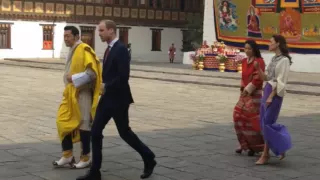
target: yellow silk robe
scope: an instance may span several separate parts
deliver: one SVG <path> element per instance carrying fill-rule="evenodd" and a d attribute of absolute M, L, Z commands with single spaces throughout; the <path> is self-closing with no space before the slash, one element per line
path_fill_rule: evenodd
<path fill-rule="evenodd" d="M 56 122 L 57 124 L 58 134 L 61 142 L 67 135 L 71 133 L 73 143 L 80 142 L 80 135 L 79 128 L 81 120 L 81 114 L 78 102 L 78 97 L 79 89 L 75 88 L 72 83 L 68 83 L 64 90 L 62 102 L 58 110 L 57 118 Z M 71 75 L 83 72 L 88 68 L 92 69 L 92 70 L 96 75 L 95 86 L 93 93 L 93 98 L 91 112 L 92 119 L 94 119 L 95 114 L 99 99 L 100 88 L 102 81 L 102 67 L 98 58 L 95 53 L 91 47 L 84 43 L 80 43 L 76 48 L 73 53 L 71 61 L 70 70 Z"/>

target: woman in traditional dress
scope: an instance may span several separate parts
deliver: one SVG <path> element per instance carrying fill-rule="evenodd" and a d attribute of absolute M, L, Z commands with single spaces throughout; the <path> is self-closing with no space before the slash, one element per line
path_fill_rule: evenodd
<path fill-rule="evenodd" d="M 290 65 L 292 64 L 287 45 L 286 40 L 283 36 L 279 35 L 274 35 L 271 39 L 269 50 L 275 52 L 275 54 L 267 68 L 266 75 L 261 67 L 258 63 L 255 63 L 254 67 L 258 70 L 260 78 L 266 82 L 262 99 L 260 111 L 260 121 L 263 134 L 265 142 L 264 150 L 260 158 L 256 163 L 258 165 L 262 165 L 267 163 L 270 157 L 269 152 L 269 148 L 281 160 L 285 157 L 285 152 L 291 148 L 291 138 L 289 133 L 284 125 L 278 124 L 276 122 L 278 118 L 283 100 L 286 90 L 287 82 L 290 69 Z"/>
<path fill-rule="evenodd" d="M 169 59 L 170 63 L 173 63 L 174 61 L 175 56 L 176 52 L 176 49 L 173 43 L 172 44 L 169 49 L 168 53 L 169 55 Z"/>
<path fill-rule="evenodd" d="M 264 71 L 265 67 L 264 61 L 261 56 L 258 46 L 254 40 L 247 40 L 245 43 L 245 51 L 247 58 L 242 61 L 242 66 L 241 93 L 239 100 L 235 106 L 233 115 L 234 121 L 234 125 L 237 136 L 240 146 L 235 152 L 241 154 L 243 150 L 249 150 L 247 154 L 252 157 L 255 153 L 263 151 L 264 143 L 260 128 L 259 119 L 260 104 L 262 93 L 263 81 L 260 79 L 257 68 L 256 70 L 253 63 L 257 62 L 260 66 L 262 71 Z"/>

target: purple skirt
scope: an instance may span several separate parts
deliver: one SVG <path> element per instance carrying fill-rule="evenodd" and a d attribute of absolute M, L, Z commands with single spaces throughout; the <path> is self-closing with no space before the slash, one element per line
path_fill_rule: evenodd
<path fill-rule="evenodd" d="M 278 118 L 281 108 L 283 100 L 283 98 L 279 96 L 275 95 L 273 99 L 271 104 L 267 107 L 266 105 L 266 101 L 272 91 L 272 86 L 268 83 L 267 83 L 264 89 L 264 91 L 260 108 L 260 123 L 265 142 L 269 147 L 272 152 L 277 156 L 284 153 L 292 147 L 290 134 L 289 133 L 287 129 L 284 125 L 278 124 L 276 122 Z"/>

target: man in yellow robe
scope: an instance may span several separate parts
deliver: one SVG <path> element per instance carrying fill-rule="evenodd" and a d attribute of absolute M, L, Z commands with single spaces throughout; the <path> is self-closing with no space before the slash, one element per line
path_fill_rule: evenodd
<path fill-rule="evenodd" d="M 70 48 L 66 61 L 65 73 L 63 79 L 64 79 L 65 89 L 63 93 L 63 100 L 58 110 L 57 121 L 57 127 L 59 136 L 62 146 L 63 154 L 60 160 L 52 162 L 55 167 L 61 167 L 67 165 L 69 165 L 74 168 L 84 168 L 89 167 L 91 163 L 90 152 L 90 141 L 91 137 L 90 133 L 92 121 L 94 117 L 99 99 L 100 88 L 102 81 L 101 75 L 102 69 L 99 60 L 94 51 L 90 46 L 84 43 L 79 40 L 79 30 L 73 26 L 66 26 L 64 29 L 64 39 L 66 46 Z M 79 142 L 80 140 L 82 151 L 80 156 L 80 160 L 77 164 L 73 155 L 73 143 Z"/>

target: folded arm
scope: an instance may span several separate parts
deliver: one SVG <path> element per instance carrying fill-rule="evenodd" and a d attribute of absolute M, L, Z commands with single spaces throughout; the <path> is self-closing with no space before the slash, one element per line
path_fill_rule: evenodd
<path fill-rule="evenodd" d="M 73 85 L 77 88 L 89 83 L 90 83 L 96 80 L 96 74 L 92 68 L 91 69 L 92 64 L 86 64 L 86 63 L 83 65 L 87 67 L 86 68 L 84 72 L 82 72 L 75 74 L 72 75 L 71 78 Z M 85 55 L 84 58 L 85 58 L 84 62 L 94 62 L 95 61 L 94 57 L 95 58 L 90 52 L 91 51 L 85 51 Z"/>
<path fill-rule="evenodd" d="M 96 78 L 96 76 L 94 72 L 91 68 L 87 68 L 86 71 L 72 75 L 72 82 L 75 87 L 78 88 L 82 86 L 95 80 Z"/>

